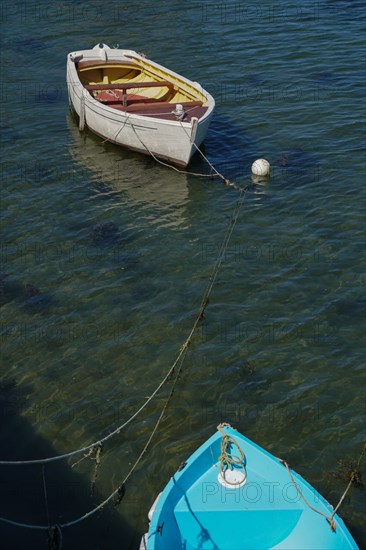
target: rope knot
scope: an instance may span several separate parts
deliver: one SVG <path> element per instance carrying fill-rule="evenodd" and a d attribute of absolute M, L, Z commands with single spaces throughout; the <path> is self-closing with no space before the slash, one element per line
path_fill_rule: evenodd
<path fill-rule="evenodd" d="M 61 550 L 62 548 L 62 532 L 60 526 L 56 524 L 56 525 L 51 526 L 48 530 L 48 549 L 51 550 Z"/>
<path fill-rule="evenodd" d="M 329 521 L 331 531 L 334 532 L 336 532 L 336 524 L 333 518 L 334 517 L 330 517 L 328 521 Z"/>

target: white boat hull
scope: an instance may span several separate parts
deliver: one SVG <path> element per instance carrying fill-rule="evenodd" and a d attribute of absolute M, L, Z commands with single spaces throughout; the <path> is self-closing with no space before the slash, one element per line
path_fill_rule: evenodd
<path fill-rule="evenodd" d="M 190 122 L 175 120 L 164 120 L 138 114 L 119 111 L 101 103 L 92 97 L 85 89 L 79 79 L 74 61 L 81 58 L 91 60 L 98 59 L 94 50 L 86 50 L 68 54 L 67 65 L 67 86 L 70 105 L 79 117 L 79 129 L 89 128 L 94 133 L 111 142 L 145 154 L 151 154 L 174 165 L 185 167 L 204 139 L 213 113 L 214 99 L 206 92 L 209 98 L 209 107 L 205 115 L 200 119 L 192 118 Z M 136 59 L 140 58 L 138 53 L 128 50 L 108 49 L 109 60 L 112 56 L 117 60 L 122 59 L 127 55 Z M 163 69 L 168 73 L 191 85 L 197 86 L 202 93 L 202 87 L 164 68 Z M 149 61 L 149 63 L 159 68 L 159 65 Z"/>

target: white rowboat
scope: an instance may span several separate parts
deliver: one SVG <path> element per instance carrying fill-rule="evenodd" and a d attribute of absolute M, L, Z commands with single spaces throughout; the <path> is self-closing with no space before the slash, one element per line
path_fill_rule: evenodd
<path fill-rule="evenodd" d="M 104 44 L 98 44 L 93 49 L 76 51 L 68 54 L 67 61 L 67 82 L 69 101 L 71 107 L 79 117 L 79 130 L 87 127 L 96 134 L 109 141 L 136 151 L 154 156 L 176 166 L 186 167 L 191 158 L 205 138 L 215 105 L 213 97 L 196 82 L 191 81 L 131 50 L 113 49 Z"/>

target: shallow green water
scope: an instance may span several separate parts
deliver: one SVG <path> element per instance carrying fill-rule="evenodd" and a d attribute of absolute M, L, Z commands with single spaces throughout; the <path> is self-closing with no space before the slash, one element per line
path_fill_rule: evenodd
<path fill-rule="evenodd" d="M 216 97 L 217 109 L 205 143 L 205 153 L 220 171 L 242 187 L 251 183 L 250 166 L 255 158 L 266 157 L 272 164 L 272 176 L 266 185 L 254 186 L 245 199 L 204 319 L 189 351 L 172 403 L 151 448 L 127 486 L 122 504 L 64 532 L 64 548 L 137 548 L 151 503 L 180 463 L 225 420 L 274 454 L 285 459 L 335 505 L 346 484 L 329 476 L 340 459 L 357 459 L 364 437 L 365 201 L 363 18 L 361 2 L 229 4 L 172 1 L 163 5 L 131 1 L 128 6 L 111 1 L 106 12 L 99 2 L 62 3 L 3 3 L 2 98 L 2 271 L 6 276 L 2 285 L 1 457 L 11 459 L 47 456 L 78 448 L 105 435 L 129 417 L 153 391 L 174 360 L 191 327 L 239 194 L 216 181 L 178 174 L 142 156 L 124 151 L 87 134 L 81 135 L 68 109 L 65 81 L 65 54 L 101 41 L 145 52 L 149 57 L 203 84 Z M 46 469 L 50 519 L 61 523 L 81 515 L 110 493 L 125 476 L 151 433 L 169 387 L 125 430 L 105 446 L 94 498 L 88 490 L 94 467 L 88 459 L 72 470 L 69 463 Z M 28 467 L 21 470 L 1 468 L 1 515 L 29 523 L 47 524 L 41 469 Z M 361 527 L 366 505 L 364 489 L 354 489 L 340 511 L 361 547 L 366 543 Z M 0 525 L 3 548 L 40 548 L 47 545 L 45 534 Z M 108 236 L 101 234 L 101 223 L 115 223 Z M 196 157 L 191 170 L 206 171 L 205 165 Z"/>

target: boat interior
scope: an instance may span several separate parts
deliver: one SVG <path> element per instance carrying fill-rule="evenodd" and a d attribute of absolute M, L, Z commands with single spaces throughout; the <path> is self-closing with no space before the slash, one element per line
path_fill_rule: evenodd
<path fill-rule="evenodd" d="M 155 68 L 149 70 L 149 66 L 140 65 L 132 61 L 117 62 L 112 60 L 83 60 L 78 62 L 76 67 L 80 81 L 93 98 L 109 107 L 129 113 L 163 119 L 189 122 L 193 117 L 200 118 L 205 114 L 208 108 L 208 102 L 206 96 L 190 85 L 181 81 L 169 73 Z"/>

